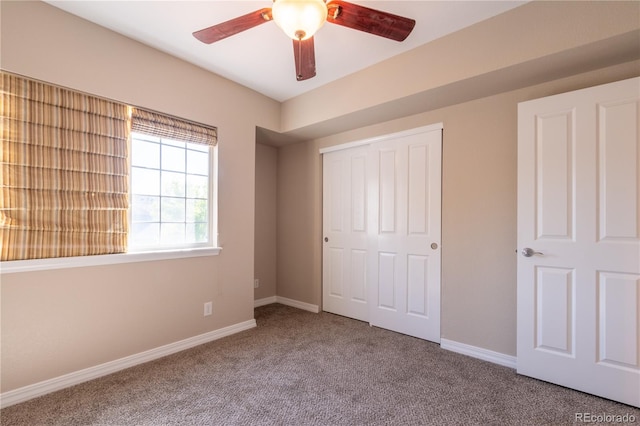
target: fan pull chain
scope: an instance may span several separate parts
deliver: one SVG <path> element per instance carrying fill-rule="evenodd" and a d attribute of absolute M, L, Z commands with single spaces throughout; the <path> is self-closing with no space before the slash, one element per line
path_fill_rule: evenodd
<path fill-rule="evenodd" d="M 300 30 L 295 33 L 298 43 L 298 60 L 296 66 L 296 75 L 298 81 L 302 78 L 301 68 L 303 59 L 302 56 L 302 40 L 305 35 L 305 31 Z"/>
<path fill-rule="evenodd" d="M 301 64 L 302 60 L 301 53 L 302 55 L 301 48 L 302 42 L 299 38 L 298 43 L 298 61 L 296 73 L 298 81 L 299 80 L 302 78 L 301 71 Z"/>

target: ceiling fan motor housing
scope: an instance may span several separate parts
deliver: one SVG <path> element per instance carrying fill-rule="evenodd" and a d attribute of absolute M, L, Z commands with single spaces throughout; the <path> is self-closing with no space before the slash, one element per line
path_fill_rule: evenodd
<path fill-rule="evenodd" d="M 286 35 L 295 40 L 306 40 L 313 36 L 322 26 L 326 21 L 327 15 L 327 6 L 324 0 L 274 0 L 272 11 L 273 18 L 277 25 L 284 31 Z"/>

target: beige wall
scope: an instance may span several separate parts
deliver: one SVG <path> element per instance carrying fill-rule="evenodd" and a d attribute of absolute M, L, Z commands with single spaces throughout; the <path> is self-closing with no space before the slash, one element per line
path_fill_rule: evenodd
<path fill-rule="evenodd" d="M 304 143 L 281 147 L 279 155 L 278 198 L 278 295 L 321 305 L 321 234 L 322 228 L 321 201 L 321 148 L 373 137 L 440 122 L 444 124 L 443 136 L 441 332 L 443 338 L 511 355 L 516 355 L 516 174 L 517 136 L 516 119 L 518 102 L 640 75 L 640 62 L 636 61 L 569 78 L 476 100 Z"/>
<path fill-rule="evenodd" d="M 277 212 L 277 292 L 279 296 L 320 306 L 321 265 L 319 260 L 321 255 L 319 220 L 321 212 L 320 173 L 320 160 L 316 144 L 311 142 L 305 142 L 279 148 Z"/>
<path fill-rule="evenodd" d="M 5 70 L 219 127 L 219 230 L 222 253 L 211 257 L 1 275 L 2 393 L 7 391 L 253 319 L 254 185 L 255 127 L 278 128 L 280 104 L 255 92 L 40 2 L 1 1 L 1 65 Z M 203 304 L 213 300 L 214 314 L 203 318 Z"/>
<path fill-rule="evenodd" d="M 259 281 L 259 287 L 253 291 L 255 300 L 276 296 L 276 228 L 277 163 L 278 159 L 278 149 L 273 147 L 261 144 L 256 144 L 255 175 L 255 236 L 254 275 Z"/>

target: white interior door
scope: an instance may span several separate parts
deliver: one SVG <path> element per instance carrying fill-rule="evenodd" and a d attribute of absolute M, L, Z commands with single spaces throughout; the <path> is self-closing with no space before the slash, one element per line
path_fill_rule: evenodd
<path fill-rule="evenodd" d="M 368 298 L 366 274 L 367 266 L 367 235 L 368 231 L 367 204 L 367 147 L 360 147 L 325 153 L 323 159 L 323 234 L 324 238 L 323 249 L 323 310 L 364 321 L 368 321 Z"/>
<path fill-rule="evenodd" d="M 518 223 L 517 369 L 519 373 L 636 406 L 640 406 L 640 137 L 640 79 L 636 78 L 606 85 L 522 103 L 518 111 Z"/>
<path fill-rule="evenodd" d="M 441 128 L 424 133 L 411 134 L 378 142 L 371 145 L 369 210 L 371 219 L 369 252 L 370 256 L 370 324 L 431 341 L 440 343 L 441 197 Z"/>

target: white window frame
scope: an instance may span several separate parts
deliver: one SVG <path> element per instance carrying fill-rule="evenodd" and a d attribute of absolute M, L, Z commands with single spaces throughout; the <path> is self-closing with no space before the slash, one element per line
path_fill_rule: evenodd
<path fill-rule="evenodd" d="M 208 241 L 205 243 L 188 243 L 175 245 L 157 244 L 133 246 L 130 239 L 127 249 L 128 253 L 186 250 L 204 248 L 212 248 L 217 246 L 217 215 L 215 197 L 217 193 L 217 160 L 217 146 L 208 146 L 209 165 L 208 174 L 209 181 L 207 199 L 208 225 Z M 129 234 L 131 237 L 131 231 L 134 223 L 133 218 L 133 196 L 137 194 L 133 194 L 133 169 L 134 167 L 132 160 L 130 163 L 129 208 L 128 214 L 129 218 Z M 161 146 L 163 145 L 162 140 L 166 138 L 138 133 L 151 138 L 158 139 Z M 133 153 L 133 133 L 131 134 L 129 152 Z M 186 144 L 185 151 L 191 142 L 180 140 L 176 142 L 181 142 Z M 164 169 L 161 163 L 159 166 L 160 175 Z M 184 174 L 189 174 L 187 169 Z M 160 200 L 163 196 L 160 193 Z M 160 228 L 163 221 L 160 221 Z"/>
<path fill-rule="evenodd" d="M 222 249 L 218 244 L 218 155 L 217 146 L 210 146 L 210 152 L 209 159 L 210 163 L 209 210 L 209 233 L 210 245 L 205 247 L 196 247 L 173 249 L 160 249 L 144 251 L 134 251 L 125 253 L 57 258 L 36 259 L 7 261 L 0 262 L 0 275 L 16 273 L 62 269 L 93 266 L 108 265 L 187 258 L 213 256 L 219 255 Z M 131 204 L 129 214 L 131 216 Z"/>

